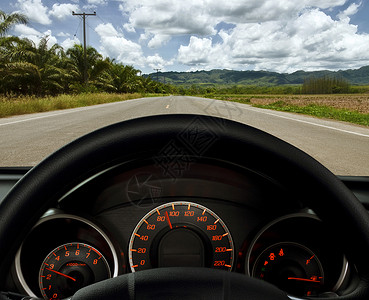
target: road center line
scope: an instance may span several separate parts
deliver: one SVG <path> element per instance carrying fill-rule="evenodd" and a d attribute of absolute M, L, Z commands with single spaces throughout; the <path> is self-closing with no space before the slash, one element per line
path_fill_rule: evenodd
<path fill-rule="evenodd" d="M 364 137 L 368 137 L 369 139 L 369 135 L 356 132 L 342 129 L 337 128 L 330 126 L 319 124 L 312 122 L 302 120 L 280 115 L 265 111 L 260 111 L 255 109 L 243 107 L 243 109 L 244 109 L 252 111 L 257 112 L 268 115 L 278 117 L 280 118 L 294 121 L 311 125 L 324 128 L 333 130 L 337 131 L 351 134 Z"/>

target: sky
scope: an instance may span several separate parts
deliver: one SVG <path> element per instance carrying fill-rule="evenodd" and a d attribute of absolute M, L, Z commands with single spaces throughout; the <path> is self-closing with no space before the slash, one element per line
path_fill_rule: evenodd
<path fill-rule="evenodd" d="M 10 0 L 1 0 L 0 9 L 7 13 L 17 12 L 26 15 L 29 19 L 28 25 L 15 25 L 9 34 L 31 39 L 37 44 L 42 37 L 48 36 L 50 46 L 57 43 L 66 49 L 83 42 L 82 17 L 72 15 L 72 11 L 79 13 L 91 13 L 96 12 L 96 16 L 90 16 L 86 18 L 87 43 L 98 50 L 105 57 L 109 57 L 125 65 L 131 65 L 145 73 L 153 73 L 155 68 L 164 71 L 190 71 L 220 69 L 247 70 L 263 70 L 290 73 L 299 70 L 307 71 L 356 69 L 369 64 L 369 0 L 171 0 Z"/>

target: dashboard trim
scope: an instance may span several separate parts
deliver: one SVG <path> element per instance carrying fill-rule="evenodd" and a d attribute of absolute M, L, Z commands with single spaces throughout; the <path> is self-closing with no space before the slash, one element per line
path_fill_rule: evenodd
<path fill-rule="evenodd" d="M 113 261 L 114 269 L 112 277 L 117 277 L 118 275 L 119 264 L 118 261 L 118 256 L 111 240 L 102 229 L 92 222 L 82 217 L 70 214 L 58 213 L 53 210 L 47 211 L 37 224 L 33 227 L 31 231 L 41 224 L 50 220 L 56 219 L 67 218 L 76 220 L 84 223 L 90 226 L 98 232 L 104 239 L 108 245 L 113 257 Z M 15 265 L 16 275 L 19 282 L 26 293 L 32 297 L 38 297 L 31 289 L 24 278 L 21 266 L 21 253 L 23 246 L 23 242 L 17 253 L 15 259 Z"/>
<path fill-rule="evenodd" d="M 267 229 L 281 221 L 292 218 L 299 217 L 305 217 L 320 220 L 320 218 L 314 214 L 308 213 L 292 213 L 294 214 L 289 214 L 278 218 L 272 221 L 267 224 L 256 234 L 251 243 L 246 255 L 245 266 L 245 270 L 247 275 L 251 277 L 250 271 L 250 267 L 249 262 L 251 257 L 251 253 L 257 241 L 260 237 Z M 347 259 L 345 255 L 343 255 L 343 264 L 341 272 L 339 277 L 336 283 L 333 287 L 331 292 L 336 292 L 342 285 L 348 273 L 349 264 Z M 297 298 L 293 296 L 287 295 L 291 299 L 303 299 L 301 298 Z"/>

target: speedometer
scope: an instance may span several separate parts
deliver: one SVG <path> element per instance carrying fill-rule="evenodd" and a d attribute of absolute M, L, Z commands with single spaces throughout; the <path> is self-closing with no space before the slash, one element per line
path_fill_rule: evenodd
<path fill-rule="evenodd" d="M 213 212 L 209 209 L 199 204 L 188 202 L 171 202 L 153 209 L 142 218 L 134 230 L 129 243 L 129 263 L 132 272 L 148 269 L 162 267 L 207 267 L 228 270 L 232 269 L 234 253 L 233 241 L 230 233 L 224 222 Z"/>

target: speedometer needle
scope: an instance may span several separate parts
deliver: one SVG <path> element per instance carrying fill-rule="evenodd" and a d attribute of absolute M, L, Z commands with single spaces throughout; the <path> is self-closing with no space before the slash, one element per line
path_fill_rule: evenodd
<path fill-rule="evenodd" d="M 169 218 L 168 212 L 166 210 L 165 212 L 165 216 L 168 224 L 171 230 L 173 228 Z"/>
<path fill-rule="evenodd" d="M 288 280 L 304 281 L 309 282 L 313 282 L 320 283 L 320 281 L 318 280 L 309 279 L 301 278 L 292 277 L 288 277 Z"/>
<path fill-rule="evenodd" d="M 54 270 L 49 268 L 46 268 L 46 270 L 48 270 L 57 274 L 65 277 L 70 279 L 74 281 L 76 281 L 76 279 L 60 272 Z"/>

